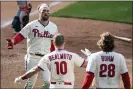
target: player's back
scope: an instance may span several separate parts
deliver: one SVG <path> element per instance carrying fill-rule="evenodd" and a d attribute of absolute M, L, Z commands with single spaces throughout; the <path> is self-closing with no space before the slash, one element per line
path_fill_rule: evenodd
<path fill-rule="evenodd" d="M 114 52 L 105 52 L 101 51 L 93 54 L 91 55 L 93 56 L 96 63 L 96 68 L 95 73 L 96 79 L 95 77 L 96 81 L 96 86 L 99 88 L 119 88 L 120 84 L 119 85 L 120 81 L 120 75 L 125 72 L 127 71 L 126 66 L 125 68 L 121 68 L 124 67 L 123 64 L 125 60 L 123 56 L 121 54 Z"/>
<path fill-rule="evenodd" d="M 69 52 L 65 50 L 57 50 L 55 51 L 51 53 L 50 53 L 49 57 L 50 63 L 51 79 L 52 82 L 62 81 L 65 82 L 74 82 L 74 67 L 75 65 L 80 66 L 81 66 L 84 60 L 85 59 L 80 58 L 77 54 L 70 52 Z M 76 61 L 77 59 L 77 63 Z"/>

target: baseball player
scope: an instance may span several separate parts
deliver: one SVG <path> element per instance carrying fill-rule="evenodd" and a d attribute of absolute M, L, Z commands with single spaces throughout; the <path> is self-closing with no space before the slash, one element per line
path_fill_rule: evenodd
<path fill-rule="evenodd" d="M 8 44 L 8 49 L 13 49 L 13 46 L 17 44 L 26 38 L 27 38 L 27 53 L 25 57 L 26 70 L 28 71 L 32 68 L 37 65 L 40 59 L 45 55 L 51 51 L 54 51 L 55 49 L 52 40 L 53 40 L 53 36 L 58 32 L 56 24 L 52 23 L 54 22 L 49 21 L 49 15 L 50 15 L 49 11 L 50 9 L 48 5 L 44 3 L 38 6 L 39 18 L 39 19 L 29 22 L 24 28 L 11 39 L 6 39 Z M 28 80 L 25 86 L 25 89 L 29 89 L 33 88 L 34 85 L 36 81 L 38 74 L 37 74 L 28 79 Z M 44 87 L 49 87 L 49 83 L 48 82 L 50 75 L 49 76 L 49 71 L 44 71 L 43 73 L 42 71 L 43 76 L 43 80 L 45 80 L 43 88 Z"/>
<path fill-rule="evenodd" d="M 53 40 L 56 50 L 44 56 L 39 62 L 37 66 L 33 68 L 29 71 L 23 75 L 15 79 L 15 83 L 21 83 L 22 81 L 23 80 L 28 78 L 31 77 L 37 73 L 42 70 L 43 71 L 47 71 L 45 70 L 49 69 L 51 73 L 50 76 L 51 74 L 50 81 L 50 88 L 56 88 L 54 89 L 62 88 L 60 89 L 65 88 L 65 89 L 72 88 L 74 87 L 74 79 L 75 81 L 74 74 L 74 68 L 75 66 L 82 67 L 86 67 L 86 63 L 84 59 L 83 59 L 78 55 L 75 53 L 70 52 L 65 50 L 64 47 L 65 43 L 64 36 L 62 34 L 58 33 L 58 34 L 54 36 L 54 42 Z"/>
<path fill-rule="evenodd" d="M 19 32 L 29 21 L 29 15 L 31 11 L 32 7 L 31 3 L 29 2 L 31 1 L 25 0 L 21 1 L 23 0 L 17 0 L 17 4 L 19 8 L 18 7 L 17 13 L 12 22 L 12 28 L 16 31 L 14 32 Z"/>
<path fill-rule="evenodd" d="M 88 58 L 88 64 L 86 70 L 86 75 L 83 82 L 82 87 L 82 89 L 88 89 L 90 86 L 95 75 L 95 80 L 96 88 L 120 88 L 120 76 L 122 76 L 122 79 L 124 84 L 124 88 L 126 89 L 130 89 L 130 80 L 127 67 L 126 64 L 125 59 L 123 55 L 114 51 L 115 46 L 114 43 L 114 39 L 112 35 L 110 34 L 112 33 L 107 32 L 102 34 L 101 33 L 101 38 L 97 43 L 97 44 L 101 50 L 101 51 L 91 54 Z"/>

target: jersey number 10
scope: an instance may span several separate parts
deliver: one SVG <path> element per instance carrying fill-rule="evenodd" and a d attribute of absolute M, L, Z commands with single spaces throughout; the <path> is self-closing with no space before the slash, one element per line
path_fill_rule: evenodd
<path fill-rule="evenodd" d="M 100 71 L 99 76 L 102 77 L 114 77 L 115 75 L 115 65 L 113 64 L 105 65 L 107 64 L 101 64 L 100 67 Z M 107 74 L 104 73 L 107 71 Z"/>
<path fill-rule="evenodd" d="M 56 66 L 57 74 L 59 75 L 60 74 L 65 75 L 67 72 L 67 63 L 64 61 L 60 61 L 62 62 L 55 62 Z"/>

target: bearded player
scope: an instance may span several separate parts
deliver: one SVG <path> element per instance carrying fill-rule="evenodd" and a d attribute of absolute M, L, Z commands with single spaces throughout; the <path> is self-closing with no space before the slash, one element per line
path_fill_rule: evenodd
<path fill-rule="evenodd" d="M 26 71 L 28 71 L 35 66 L 36 66 L 42 57 L 51 51 L 54 51 L 54 45 L 52 44 L 53 36 L 58 32 L 56 24 L 55 24 L 49 20 L 49 15 L 50 15 L 49 11 L 50 9 L 48 5 L 46 4 L 42 4 L 38 6 L 39 19 L 33 21 L 29 23 L 17 34 L 11 39 L 7 39 L 8 47 L 8 49 L 13 49 L 13 46 L 17 44 L 26 38 L 27 38 L 27 53 L 25 57 Z M 35 74 L 35 75 L 28 79 L 28 80 L 25 86 L 25 89 L 30 89 L 34 87 L 38 74 Z M 49 75 L 49 70 L 42 72 L 43 76 L 43 80 L 45 80 L 44 85 L 41 87 L 48 88 L 49 86 L 49 79 L 50 73 Z"/>

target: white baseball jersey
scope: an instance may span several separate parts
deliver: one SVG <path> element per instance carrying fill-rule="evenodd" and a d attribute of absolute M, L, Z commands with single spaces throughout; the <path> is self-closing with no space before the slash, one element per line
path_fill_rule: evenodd
<path fill-rule="evenodd" d="M 26 25 L 20 32 L 26 39 L 27 37 L 27 53 L 33 53 L 46 54 L 50 52 L 50 48 L 52 40 L 54 35 L 58 32 L 57 27 L 55 24 L 50 21 L 49 22 L 47 26 L 42 25 L 38 20 L 35 20 L 31 22 Z"/>
<path fill-rule="evenodd" d="M 97 52 L 90 55 L 92 56 L 88 57 L 88 64 L 86 70 L 87 72 L 91 72 L 95 74 L 95 79 L 97 89 L 98 88 L 119 88 L 120 86 L 120 75 L 124 73 L 128 72 L 128 71 L 125 60 L 124 56 L 118 53 L 114 52 L 107 52 L 99 51 L 101 52 Z"/>
<path fill-rule="evenodd" d="M 83 59 L 78 55 L 74 53 L 66 51 L 67 50 L 57 50 L 53 51 L 53 52 L 46 55 L 42 58 L 38 64 L 38 66 L 44 70 L 47 70 L 48 67 L 51 72 L 51 77 L 50 81 L 53 82 L 63 81 L 64 82 L 74 82 L 75 78 L 74 77 L 74 66 L 81 67 L 85 60 Z"/>

